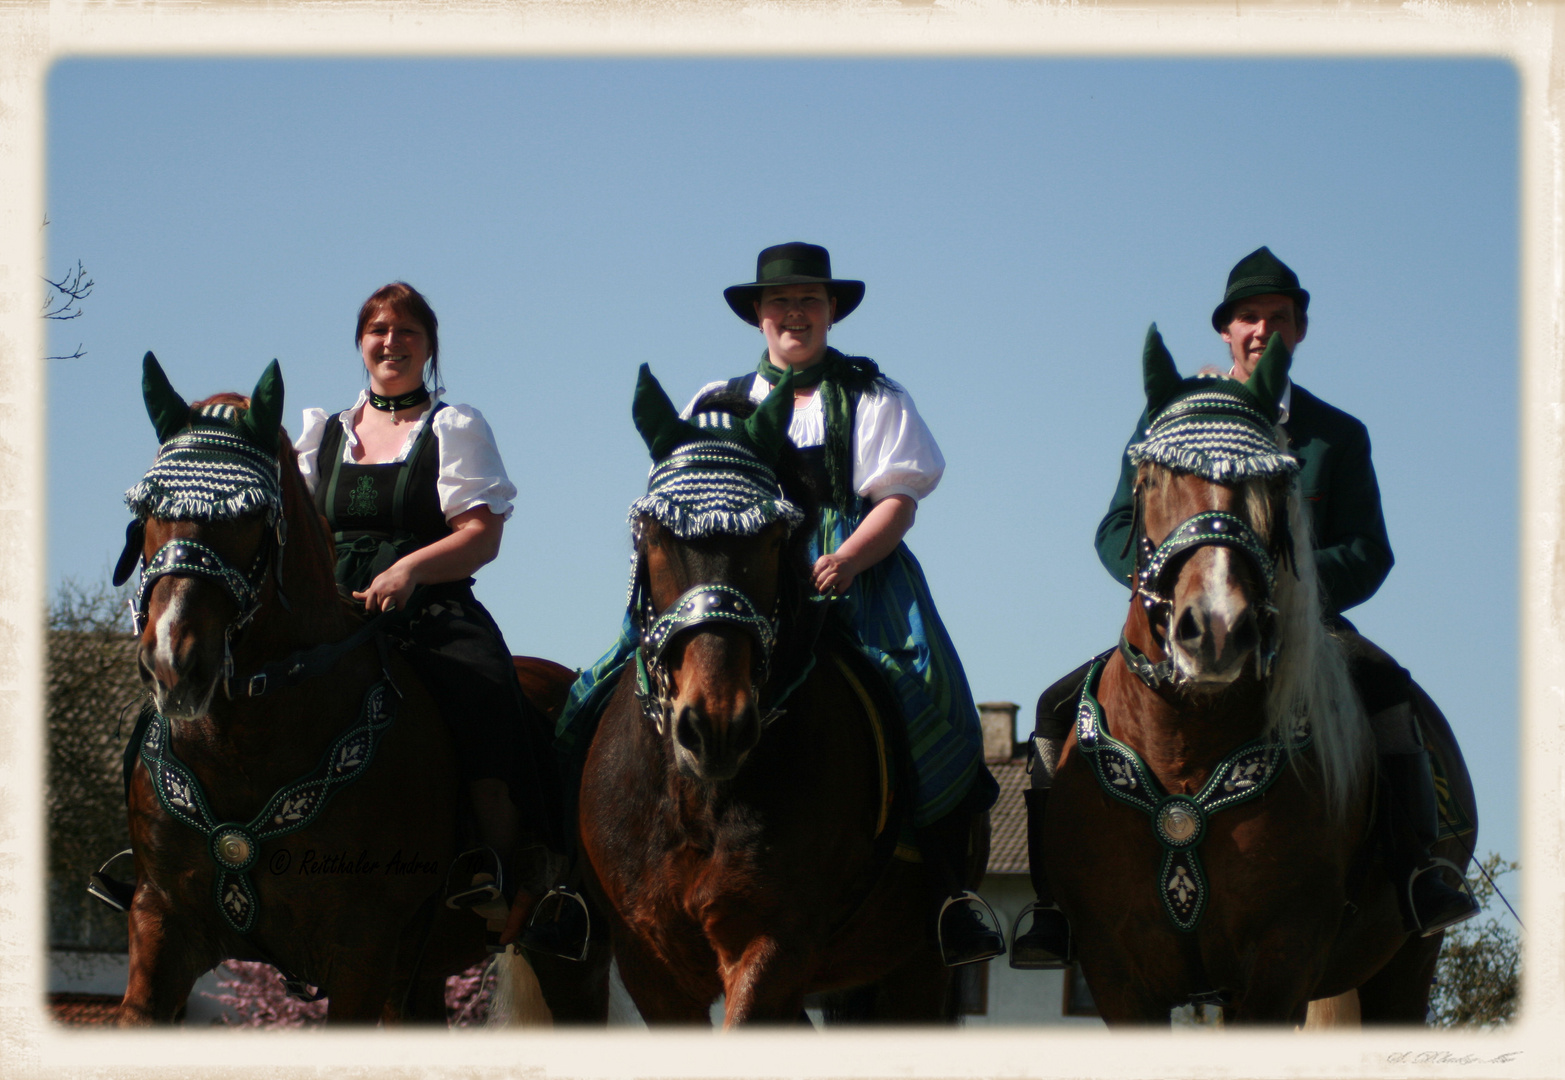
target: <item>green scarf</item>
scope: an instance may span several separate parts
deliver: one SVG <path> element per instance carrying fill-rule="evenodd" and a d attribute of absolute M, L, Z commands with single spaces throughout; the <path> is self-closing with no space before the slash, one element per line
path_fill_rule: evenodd
<path fill-rule="evenodd" d="M 826 469 L 831 487 L 831 501 L 840 510 L 850 510 L 858 501 L 853 486 L 852 436 L 858 398 L 871 386 L 885 387 L 886 381 L 875 362 L 866 357 L 848 356 L 829 346 L 822 360 L 803 370 L 795 369 L 793 383 L 795 390 L 816 387 L 821 396 L 826 428 L 824 451 Z M 763 353 L 756 372 L 770 384 L 775 385 L 785 372 L 773 366 L 767 353 Z"/>

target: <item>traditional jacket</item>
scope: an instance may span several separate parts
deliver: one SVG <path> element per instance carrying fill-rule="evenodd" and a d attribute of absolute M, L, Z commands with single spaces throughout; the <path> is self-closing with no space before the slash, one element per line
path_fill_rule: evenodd
<path fill-rule="evenodd" d="M 1289 437 L 1291 451 L 1302 461 L 1298 482 L 1311 518 L 1317 570 L 1327 613 L 1334 615 L 1363 602 L 1375 593 L 1390 571 L 1394 560 L 1386 531 L 1367 430 L 1359 420 L 1293 384 L 1290 410 L 1283 426 Z M 1123 454 L 1119 482 L 1108 511 L 1097 528 L 1096 549 L 1100 559 L 1115 579 L 1128 586 L 1134 571 L 1134 547 L 1126 544 L 1132 521 L 1135 468 Z M 1144 410 L 1129 443 L 1141 441 L 1149 421 Z"/>

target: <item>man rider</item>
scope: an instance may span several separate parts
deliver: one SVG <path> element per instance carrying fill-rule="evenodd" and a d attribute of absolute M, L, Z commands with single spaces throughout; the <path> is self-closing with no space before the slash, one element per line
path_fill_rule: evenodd
<path fill-rule="evenodd" d="M 1437 838 L 1437 803 L 1427 756 L 1411 707 L 1408 672 L 1358 634 L 1340 612 L 1366 601 L 1381 585 L 1394 562 L 1384 522 L 1367 431 L 1361 422 L 1290 382 L 1280 400 L 1280 421 L 1301 464 L 1298 481 L 1311 517 L 1317 570 L 1327 621 L 1343 634 L 1353 678 L 1376 738 L 1380 770 L 1398 827 L 1392 828 L 1386 866 L 1401 889 L 1408 931 L 1429 935 L 1478 913 L 1472 897 L 1444 881 L 1428 850 Z M 1236 263 L 1211 323 L 1229 348 L 1232 366 L 1226 374 L 1235 380 L 1248 380 L 1274 332 L 1291 352 L 1306 335 L 1309 297 L 1294 272 L 1263 246 Z M 1046 691 L 1039 701 L 1032 788 L 1025 792 L 1033 882 L 1039 898 L 1032 928 L 1013 943 L 1011 965 L 1019 968 L 1060 967 L 1069 955 L 1069 927 L 1052 900 L 1040 855 L 1042 820 L 1055 765 L 1074 718 L 1076 701 L 1090 662 Z M 1122 454 L 1118 488 L 1096 534 L 1097 555 L 1115 579 L 1129 586 L 1134 569 L 1134 546 L 1126 543 L 1133 526 L 1134 465 Z M 1139 441 L 1150 419 L 1144 411 L 1130 441 Z"/>

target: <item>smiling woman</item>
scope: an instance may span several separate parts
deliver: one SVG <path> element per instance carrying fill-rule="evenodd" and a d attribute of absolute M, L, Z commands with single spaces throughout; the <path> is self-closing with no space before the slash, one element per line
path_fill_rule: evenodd
<path fill-rule="evenodd" d="M 476 408 L 444 402 L 438 374 L 438 320 L 426 299 L 407 283 L 395 282 L 375 291 L 360 308 L 356 339 L 370 384 L 351 408 L 331 416 L 319 409 L 307 409 L 297 447 L 302 475 L 337 544 L 337 586 L 370 611 L 401 611 L 397 633 L 409 647 L 408 656 L 438 703 L 455 740 L 470 803 L 480 834 L 468 883 L 447 899 L 448 906 L 472 908 L 500 932 L 517 897 L 537 897 L 554 885 L 562 844 L 558 790 L 549 758 L 547 722 L 521 691 L 500 627 L 471 593 L 471 575 L 495 557 L 516 490 L 506 473 L 488 424 Z M 551 923 L 534 927 L 528 939 L 534 947 L 576 955 L 583 947 L 584 928 Z"/>

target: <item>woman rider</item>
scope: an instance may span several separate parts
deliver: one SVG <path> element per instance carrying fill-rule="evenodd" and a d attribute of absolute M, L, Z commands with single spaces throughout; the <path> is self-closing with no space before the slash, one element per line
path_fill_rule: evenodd
<path fill-rule="evenodd" d="M 944 470 L 944 458 L 905 390 L 880 374 L 873 360 L 846 356 L 827 346 L 827 329 L 860 304 L 863 282 L 832 279 L 826 248 L 793 242 L 766 249 L 759 255 L 756 281 L 728 288 L 724 295 L 733 312 L 765 334 L 767 349 L 756 372 L 705 387 L 695 399 L 726 388 L 760 402 L 790 367 L 797 387 L 789 436 L 800 450 L 822 505 L 822 521 L 811 550 L 815 588 L 839 598 L 835 607 L 900 699 L 918 778 L 914 826 L 940 906 L 939 935 L 947 964 L 969 963 L 1005 953 L 1003 939 L 980 919 L 979 902 L 961 893 L 972 819 L 994 804 L 998 788 L 983 762 L 981 727 L 965 674 L 936 611 L 919 565 L 901 540 L 914 521 L 916 503 L 935 488 Z M 600 708 L 617 670 L 635 647 L 628 620 L 618 645 L 576 683 L 558 729 L 567 754 L 591 721 L 576 727 L 575 720 Z"/>
<path fill-rule="evenodd" d="M 438 320 L 423 295 L 403 282 L 379 288 L 360 308 L 356 336 L 369 384 L 350 408 L 337 414 L 307 408 L 296 447 L 301 472 L 336 541 L 338 587 L 371 612 L 402 611 L 392 633 L 407 645 L 406 656 L 433 695 L 452 733 L 481 843 L 497 854 L 447 904 L 475 909 L 493 923 L 506 917 L 502 905 L 522 885 L 535 895 L 552 881 L 545 846 L 560 848 L 558 792 L 543 720 L 522 694 L 500 629 L 471 593 L 472 573 L 496 557 L 517 490 L 508 478 L 488 424 L 476 408 L 442 401 L 438 362 Z"/>

